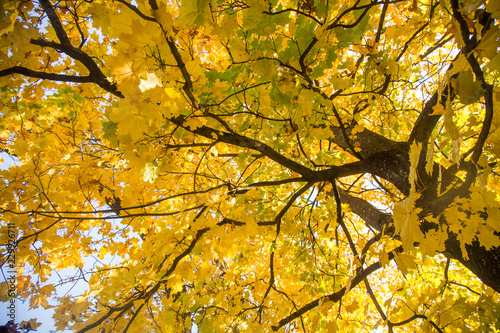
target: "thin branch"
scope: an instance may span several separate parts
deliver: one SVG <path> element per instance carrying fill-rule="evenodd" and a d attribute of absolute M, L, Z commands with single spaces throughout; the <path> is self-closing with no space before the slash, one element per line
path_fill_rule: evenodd
<path fill-rule="evenodd" d="M 47 15 L 53 28 L 54 28 L 56 35 L 61 43 L 61 44 L 72 47 L 71 43 L 56 13 L 55 12 L 53 7 L 49 0 L 39 0 L 39 2 L 42 7 L 44 11 Z"/>
<path fill-rule="evenodd" d="M 108 80 L 108 79 L 102 72 L 94 61 L 91 57 L 81 50 L 69 44 L 60 44 L 52 41 L 48 41 L 41 39 L 31 39 L 29 43 L 43 47 L 49 47 L 55 49 L 64 53 L 70 57 L 82 63 L 86 67 L 89 72 L 89 77 L 91 78 L 91 82 L 98 84 L 102 88 L 107 91 L 119 97 L 123 98 L 125 96 L 118 90 L 117 85 Z"/>
<path fill-rule="evenodd" d="M 122 211 L 138 209 L 146 208 L 159 203 L 184 196 L 208 193 L 209 192 L 228 186 L 226 183 L 203 190 L 201 190 L 190 192 L 180 193 L 170 196 L 158 199 L 154 201 L 145 204 L 133 206 L 123 207 L 119 210 Z M 0 212 L 8 212 L 19 215 L 26 214 L 58 214 L 89 215 L 99 214 L 114 213 L 117 209 L 108 209 L 104 210 L 84 211 L 56 211 L 52 210 L 42 211 L 36 211 L 18 212 L 10 210 L 0 210 Z M 287 181 L 283 182 L 286 183 Z"/>
<path fill-rule="evenodd" d="M 314 182 L 309 182 L 299 190 L 293 194 L 289 201 L 287 203 L 278 214 L 275 218 L 275 220 L 277 224 L 277 230 L 276 232 L 278 236 L 280 232 L 281 220 L 286 213 L 295 201 L 299 197 L 310 188 L 314 185 Z"/>
<path fill-rule="evenodd" d="M 304 12 L 296 9 L 291 8 L 287 8 L 276 12 L 267 11 L 261 12 L 264 14 L 270 15 L 270 16 L 274 15 L 278 15 L 284 13 L 291 12 L 299 14 L 309 18 L 315 22 L 320 25 L 322 24 L 320 20 L 315 17 Z"/>
<path fill-rule="evenodd" d="M 428 320 L 428 317 L 424 315 L 414 314 L 413 316 L 405 320 L 395 323 L 389 323 L 390 326 L 401 326 L 409 323 L 416 319 L 421 319 Z M 429 322 L 439 333 L 443 333 L 443 332 L 439 327 L 437 324 L 435 324 L 431 319 Z"/>
<path fill-rule="evenodd" d="M 134 313 L 132 317 L 127 324 L 123 332 L 124 333 L 128 332 L 129 329 L 135 319 L 140 312 L 143 307 L 146 303 L 147 302 L 143 302 Z"/>
<path fill-rule="evenodd" d="M 270 277 L 268 287 L 265 292 L 262 298 L 261 303 L 259 307 L 258 313 L 259 317 L 259 323 L 261 323 L 262 319 L 262 312 L 264 307 L 263 304 L 269 293 L 272 288 L 273 288 L 275 280 L 274 269 L 274 253 L 273 246 L 276 244 L 274 240 L 270 250 L 271 251 L 270 260 Z"/>
<path fill-rule="evenodd" d="M 156 293 L 162 284 L 164 279 L 169 276 L 174 272 L 180 261 L 190 253 L 191 253 L 201 236 L 210 230 L 210 228 L 203 228 L 205 229 L 198 230 L 192 241 L 186 249 L 174 259 L 169 269 L 160 277 L 160 281 L 155 284 L 149 291 L 144 293 L 139 299 L 143 299 L 146 301 Z M 137 299 L 134 299 L 129 301 L 125 304 L 119 307 L 114 307 L 109 310 L 105 315 L 93 323 L 88 325 L 82 329 L 75 333 L 83 333 L 97 327 L 111 316 L 112 314 L 121 310 L 122 314 L 125 310 L 126 311 L 132 307 Z"/>
<path fill-rule="evenodd" d="M 347 227 L 343 221 L 342 213 L 341 202 L 337 186 L 335 180 L 332 184 L 334 197 L 336 204 L 337 218 L 337 222 L 342 228 L 347 239 L 352 252 L 354 256 L 359 260 L 361 265 L 359 269 L 362 269 L 364 259 L 359 257 L 357 250 L 350 234 Z M 367 277 L 364 277 L 363 281 L 364 281 L 365 286 L 368 293 L 377 310 L 384 321 L 387 320 L 387 317 L 379 303 L 368 281 Z"/>
<path fill-rule="evenodd" d="M 374 43 L 374 46 L 378 45 L 377 44 L 380 40 L 383 28 L 388 6 L 390 2 L 387 0 L 386 0 L 383 5 L 381 14 Z"/>
<path fill-rule="evenodd" d="M 278 331 L 282 327 L 311 310 L 315 308 L 319 305 L 320 300 L 324 299 L 333 302 L 339 302 L 343 297 L 346 293 L 346 285 L 343 288 L 332 294 L 322 297 L 311 302 L 305 305 L 304 306 L 283 319 L 279 321 L 278 325 L 272 326 L 273 331 Z M 355 287 L 366 277 L 382 267 L 381 262 L 377 262 L 360 271 L 353 277 L 351 281 L 349 291 Z M 389 255 L 389 260 L 392 260 L 394 257 L 394 253 L 397 249 L 390 252 Z"/>
<path fill-rule="evenodd" d="M 141 12 L 138 8 L 127 2 L 123 0 L 114 0 L 116 1 L 123 4 L 124 5 L 128 8 L 135 12 L 135 13 L 143 19 L 148 21 L 155 22 L 156 22 L 156 19 L 154 17 L 150 17 Z"/>
<path fill-rule="evenodd" d="M 0 71 L 0 77 L 6 76 L 14 74 L 19 74 L 30 77 L 37 78 L 45 80 L 65 82 L 80 83 L 92 83 L 93 81 L 92 76 L 80 76 L 60 74 L 50 73 L 45 72 L 37 71 L 20 66 L 14 66 Z"/>

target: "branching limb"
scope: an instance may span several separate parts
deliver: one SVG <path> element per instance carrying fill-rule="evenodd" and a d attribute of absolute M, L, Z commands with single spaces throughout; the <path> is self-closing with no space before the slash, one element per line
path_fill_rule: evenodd
<path fill-rule="evenodd" d="M 327 300 L 333 302 L 338 302 L 342 299 L 346 292 L 346 287 L 344 287 L 338 291 L 334 293 L 321 298 L 315 300 L 307 304 L 301 308 L 280 321 L 276 326 L 272 326 L 273 331 L 278 331 L 282 327 L 286 325 L 292 321 L 318 306 L 321 299 Z M 380 263 L 381 262 L 377 262 L 360 271 L 351 279 L 350 288 L 351 289 L 357 286 L 367 276 L 371 274 L 382 267 Z M 394 251 L 389 253 L 389 260 L 392 260 L 394 257 Z"/>
<path fill-rule="evenodd" d="M 281 220 L 286 213 L 297 199 L 298 198 L 310 188 L 314 185 L 314 182 L 309 182 L 299 190 L 293 194 L 289 201 L 287 203 L 278 214 L 275 218 L 275 220 L 277 225 L 277 229 L 276 233 L 278 236 L 280 232 Z"/>
<path fill-rule="evenodd" d="M 47 15 L 52 26 L 60 42 L 60 43 L 38 39 L 37 40 L 33 39 L 30 41 L 32 44 L 44 47 L 50 47 L 63 52 L 70 57 L 80 62 L 88 69 L 90 74 L 79 79 L 74 76 L 69 76 L 61 74 L 49 74 L 45 77 L 39 77 L 41 76 L 40 72 L 24 69 L 17 68 L 17 73 L 38 78 L 58 81 L 61 79 L 66 82 L 75 82 L 79 83 L 86 82 L 92 82 L 97 84 L 105 90 L 119 97 L 124 97 L 122 93 L 118 91 L 117 86 L 109 81 L 99 68 L 92 58 L 80 49 L 73 46 L 70 41 L 62 24 L 49 0 L 40 0 L 40 4 Z M 8 75 L 8 71 L 2 75 Z"/>
<path fill-rule="evenodd" d="M 123 4 L 124 5 L 128 8 L 135 12 L 135 13 L 143 19 L 148 21 L 155 22 L 156 22 L 156 19 L 153 17 L 148 16 L 143 13 L 136 7 L 124 0 L 114 0 L 116 1 Z"/>
<path fill-rule="evenodd" d="M 47 15 L 51 24 L 55 31 L 56 35 L 61 43 L 62 44 L 67 46 L 71 46 L 71 43 L 63 27 L 61 22 L 56 14 L 52 5 L 49 0 L 39 0 L 39 2 L 42 7 L 44 11 Z"/>
<path fill-rule="evenodd" d="M 259 307 L 258 310 L 259 323 L 263 322 L 262 321 L 262 312 L 264 308 L 264 302 L 268 295 L 271 289 L 273 288 L 275 280 L 274 269 L 274 251 L 273 246 L 275 246 L 275 242 L 273 242 L 273 243 L 270 250 L 271 251 L 269 267 L 270 271 L 270 278 L 268 284 L 268 286 L 263 296 Z"/>
<path fill-rule="evenodd" d="M 421 319 L 428 320 L 428 316 L 416 314 L 411 317 L 405 320 L 395 323 L 389 322 L 389 326 L 392 330 L 392 327 L 398 326 L 402 326 L 407 324 L 415 320 L 416 319 Z M 436 323 L 435 323 L 431 320 L 428 322 L 440 333 L 442 333 L 443 332 Z"/>
<path fill-rule="evenodd" d="M 155 284 L 149 291 L 145 292 L 138 298 L 134 298 L 123 305 L 118 307 L 113 307 L 105 314 L 99 319 L 93 323 L 88 325 L 75 333 L 83 333 L 97 327 L 110 317 L 116 312 L 120 311 L 122 313 L 127 310 L 131 308 L 138 299 L 144 300 L 144 304 L 156 293 L 162 284 L 164 279 L 172 274 L 182 259 L 192 252 L 196 244 L 203 235 L 211 229 L 209 228 L 203 228 L 205 229 L 198 230 L 196 234 L 193 238 L 188 247 L 180 254 L 174 259 L 169 269 L 160 277 L 160 281 Z"/>
<path fill-rule="evenodd" d="M 482 128 L 472 154 L 471 159 L 474 163 L 477 163 L 482 153 L 484 144 L 489 134 L 493 118 L 493 86 L 487 83 L 482 69 L 475 55 L 472 51 L 477 47 L 477 42 L 475 34 L 470 38 L 468 26 L 459 9 L 458 0 L 452 0 L 451 3 L 452 4 L 453 16 L 459 23 L 462 37 L 465 43 L 462 52 L 466 57 L 469 64 L 476 78 L 481 84 L 484 91 L 485 105 L 485 115 Z M 469 174 L 468 172 L 467 178 L 469 178 Z M 475 175 L 473 175 L 473 179 L 475 179 Z"/>
<path fill-rule="evenodd" d="M 332 183 L 334 197 L 337 208 L 337 222 L 342 228 L 347 239 L 352 252 L 355 258 L 359 260 L 361 265 L 359 269 L 362 269 L 364 259 L 359 257 L 357 250 L 350 234 L 343 220 L 342 213 L 341 202 L 340 197 L 337 186 L 335 182 Z M 366 276 L 365 276 L 363 280 L 367 291 L 372 301 L 383 320 L 386 321 L 387 317 L 379 303 L 372 289 Z"/>
<path fill-rule="evenodd" d="M 7 69 L 0 70 L 0 77 L 6 76 L 14 74 L 19 74 L 30 77 L 37 78 L 45 80 L 65 82 L 80 83 L 89 83 L 93 82 L 91 76 L 80 76 L 60 74 L 50 73 L 32 70 L 21 66 L 15 66 Z"/>

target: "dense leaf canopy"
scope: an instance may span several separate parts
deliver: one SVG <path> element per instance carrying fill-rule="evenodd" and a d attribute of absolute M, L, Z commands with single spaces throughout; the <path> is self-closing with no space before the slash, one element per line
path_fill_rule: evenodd
<path fill-rule="evenodd" d="M 55 328 L 86 332 L 187 332 L 196 326 L 199 332 L 403 332 L 491 332 L 500 330 L 500 165 L 500 2 L 495 0 L 92 0 L 52 1 L 3 0 L 0 5 L 0 149 L 18 162 L 0 173 L 0 208 L 2 231 L 0 264 L 5 272 L 15 255 L 17 295 L 35 307 L 54 308 Z M 58 294 L 59 284 L 83 281 L 88 288 L 80 295 Z M 53 277 L 67 267 L 77 275 L 54 283 Z"/>

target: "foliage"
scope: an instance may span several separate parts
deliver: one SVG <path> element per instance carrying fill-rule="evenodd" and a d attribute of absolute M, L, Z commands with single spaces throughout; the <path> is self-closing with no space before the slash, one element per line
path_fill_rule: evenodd
<path fill-rule="evenodd" d="M 40 1 L 12 0 L 2 2 L 0 26 L 0 149 L 19 161 L 1 173 L 0 206 L 3 232 L 0 264 L 5 268 L 14 254 L 17 267 L 17 295 L 36 307 L 54 308 L 56 328 L 87 332 L 182 332 L 196 326 L 200 332 L 351 332 L 376 331 L 471 332 L 500 330 L 500 207 L 499 188 L 500 122 L 500 4 L 493 0 L 230 0 Z M 88 288 L 81 296 L 61 295 L 50 277 L 68 267 L 79 273 L 61 283 L 87 282 Z M 10 244 L 7 227 L 14 225 L 17 235 Z"/>

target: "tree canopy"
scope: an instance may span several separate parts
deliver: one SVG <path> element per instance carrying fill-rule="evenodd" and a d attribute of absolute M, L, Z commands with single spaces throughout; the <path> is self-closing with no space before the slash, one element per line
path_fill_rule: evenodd
<path fill-rule="evenodd" d="M 493 0 L 85 0 L 49 1 L 5 0 L 0 5 L 0 149 L 18 162 L 1 172 L 0 192 L 1 236 L 0 264 L 4 271 L 15 256 L 17 296 L 36 307 L 54 308 L 55 329 L 79 332 L 187 332 L 196 326 L 199 332 L 403 332 L 492 332 L 500 330 L 500 50 L 500 2 Z M 60 295 L 58 285 L 83 280 L 89 288 L 81 295 Z M 56 283 L 50 278 L 67 267 L 78 274 Z"/>

